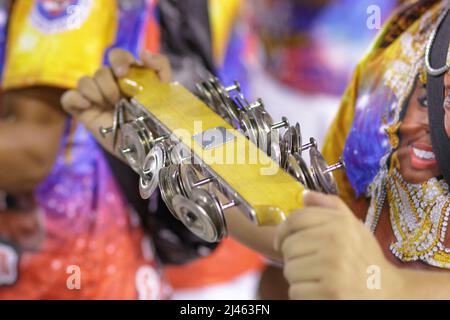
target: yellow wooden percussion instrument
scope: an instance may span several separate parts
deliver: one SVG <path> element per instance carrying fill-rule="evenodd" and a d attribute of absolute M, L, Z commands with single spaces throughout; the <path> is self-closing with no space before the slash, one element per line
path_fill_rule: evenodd
<path fill-rule="evenodd" d="M 275 225 L 283 221 L 292 210 L 302 207 L 302 195 L 305 188 L 328 193 L 337 193 L 337 187 L 331 172 L 344 166 L 342 162 L 329 167 L 318 150 L 314 139 L 303 146 L 299 124 L 291 126 L 286 118 L 276 124 L 265 109 L 262 100 L 250 104 L 241 93 L 238 82 L 226 89 L 214 76 L 198 85 L 200 99 L 178 83 L 161 83 L 153 71 L 135 68 L 120 83 L 122 91 L 132 99 L 121 101 L 116 108 L 113 127 L 100 130 L 104 134 L 113 134 L 115 143 L 132 168 L 139 173 L 141 196 L 148 199 L 159 185 L 164 200 L 176 218 L 180 219 L 192 232 L 207 241 L 216 242 L 226 236 L 226 225 L 223 211 L 235 206 L 251 220 L 260 225 Z M 301 156 L 306 149 L 310 151 L 311 166 L 307 165 Z"/>

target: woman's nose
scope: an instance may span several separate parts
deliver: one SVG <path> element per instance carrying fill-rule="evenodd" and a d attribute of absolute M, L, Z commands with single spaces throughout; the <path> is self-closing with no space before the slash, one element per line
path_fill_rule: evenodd
<path fill-rule="evenodd" d="M 402 136 L 409 135 L 423 134 L 424 133 L 428 134 L 430 133 L 430 129 L 428 121 L 428 117 L 425 118 L 427 119 L 423 119 L 420 121 L 403 123 L 400 127 L 400 133 Z"/>

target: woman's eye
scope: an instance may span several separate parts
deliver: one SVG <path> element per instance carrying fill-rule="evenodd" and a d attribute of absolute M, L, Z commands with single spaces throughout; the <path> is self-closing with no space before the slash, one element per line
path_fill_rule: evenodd
<path fill-rule="evenodd" d="M 425 95 L 420 97 L 419 96 L 418 101 L 419 103 L 422 107 L 427 108 L 428 106 L 427 96 Z"/>

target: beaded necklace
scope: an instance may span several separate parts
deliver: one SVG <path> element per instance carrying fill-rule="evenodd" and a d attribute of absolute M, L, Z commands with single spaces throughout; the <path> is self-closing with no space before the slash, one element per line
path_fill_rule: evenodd
<path fill-rule="evenodd" d="M 449 187 L 444 179 L 433 178 L 421 184 L 412 184 L 405 181 L 397 169 L 393 169 L 387 179 L 387 197 L 389 204 L 390 219 L 392 228 L 396 241 L 390 245 L 390 249 L 397 258 L 405 262 L 422 261 L 433 266 L 450 269 L 450 248 L 444 247 L 450 212 L 450 204 Z"/>

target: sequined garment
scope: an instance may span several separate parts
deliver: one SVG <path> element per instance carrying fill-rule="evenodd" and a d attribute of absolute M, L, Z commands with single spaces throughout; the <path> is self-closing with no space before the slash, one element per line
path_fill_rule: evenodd
<path fill-rule="evenodd" d="M 391 224 L 396 240 L 390 247 L 394 255 L 402 261 L 409 262 L 420 260 L 434 266 L 450 269 L 450 248 L 445 245 L 450 211 L 450 192 L 448 184 L 442 179 L 433 178 L 422 184 L 412 184 L 405 181 L 398 170 L 394 170 L 388 177 L 387 192 L 387 198 L 390 205 L 390 218 Z"/>

